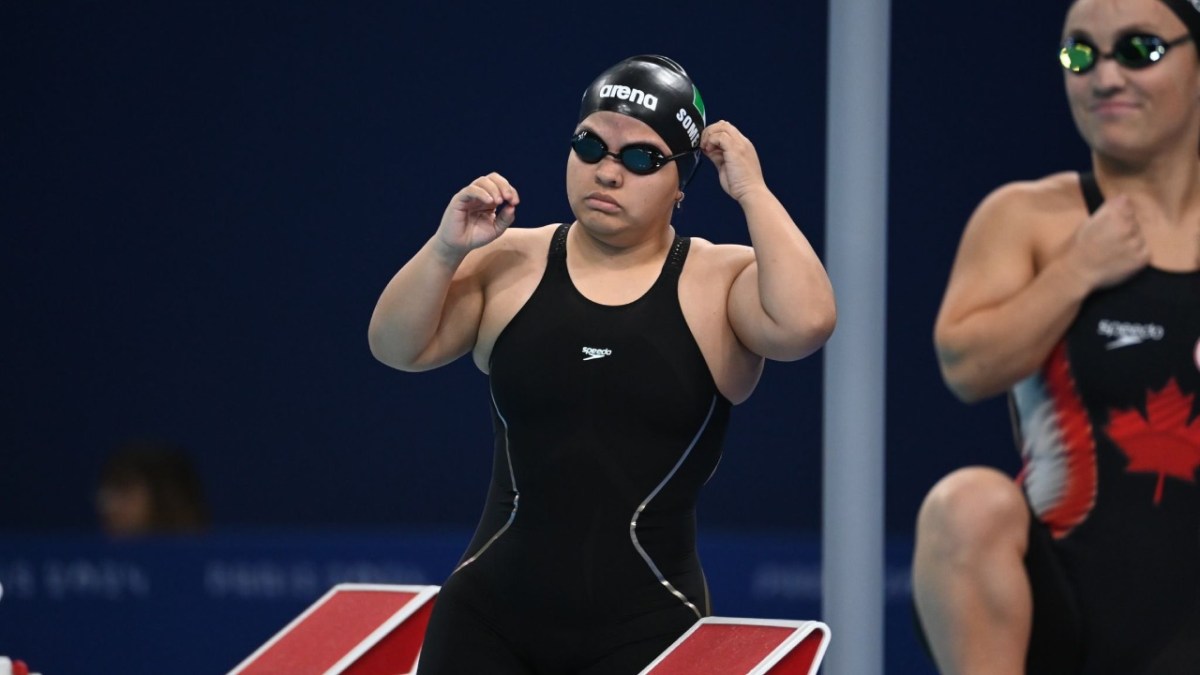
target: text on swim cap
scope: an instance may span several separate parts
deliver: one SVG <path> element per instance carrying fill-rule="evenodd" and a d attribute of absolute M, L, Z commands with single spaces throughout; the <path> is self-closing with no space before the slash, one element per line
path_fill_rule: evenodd
<path fill-rule="evenodd" d="M 684 108 L 680 108 L 676 115 L 676 119 L 681 122 L 682 126 L 686 132 L 693 147 L 697 144 L 700 133 L 697 128 L 692 118 Z"/>
<path fill-rule="evenodd" d="M 620 100 L 628 100 L 632 102 L 640 104 L 651 110 L 656 110 L 658 100 L 656 96 L 646 93 L 642 90 L 636 89 L 623 85 L 616 85 L 608 84 L 601 87 L 599 94 L 600 98 L 616 98 Z"/>

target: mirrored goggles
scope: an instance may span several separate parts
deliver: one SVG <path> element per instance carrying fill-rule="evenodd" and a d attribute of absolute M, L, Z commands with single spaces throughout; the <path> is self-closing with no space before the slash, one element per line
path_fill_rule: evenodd
<path fill-rule="evenodd" d="M 1152 34 L 1131 33 L 1123 35 L 1117 39 L 1111 52 L 1103 53 L 1092 42 L 1082 37 L 1069 37 L 1063 43 L 1060 49 L 1059 59 L 1063 68 L 1075 74 L 1083 74 L 1089 72 L 1102 59 L 1115 59 L 1118 64 L 1129 69 L 1141 69 L 1146 68 L 1160 61 L 1167 53 L 1170 48 L 1185 43 L 1191 39 L 1190 34 L 1169 41 Z"/>

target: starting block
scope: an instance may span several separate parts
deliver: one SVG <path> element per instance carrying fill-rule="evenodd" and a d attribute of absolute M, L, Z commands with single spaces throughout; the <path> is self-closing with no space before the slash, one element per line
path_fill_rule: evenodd
<path fill-rule="evenodd" d="M 439 586 L 384 585 L 376 584 L 338 584 L 230 672 L 230 675 L 391 675 L 410 672 L 414 669 Z"/>
<path fill-rule="evenodd" d="M 815 675 L 827 648 L 830 637 L 829 627 L 820 621 L 792 621 L 715 617 L 707 617 L 699 621 L 649 665 L 640 675 L 693 675 L 700 673 L 719 675 Z"/>

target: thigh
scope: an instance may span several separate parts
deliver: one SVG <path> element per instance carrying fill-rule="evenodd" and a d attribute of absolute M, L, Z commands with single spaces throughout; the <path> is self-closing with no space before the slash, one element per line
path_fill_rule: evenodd
<path fill-rule="evenodd" d="M 649 664 L 671 645 L 678 636 L 649 639 L 636 643 L 626 645 L 599 661 L 579 672 L 579 675 L 636 675 L 642 672 L 645 668 Z"/>
<path fill-rule="evenodd" d="M 579 671 L 578 675 L 637 675 L 697 621 L 696 614 L 681 606 L 676 608 L 652 612 L 604 631 L 599 631 L 592 648 L 601 655 Z"/>
<path fill-rule="evenodd" d="M 486 673 L 490 675 L 532 675 L 534 671 L 523 663 L 510 643 L 483 617 L 466 603 L 459 601 L 453 593 L 437 598 L 422 646 L 416 675 L 460 675 L 468 673 Z"/>
<path fill-rule="evenodd" d="M 1142 675 L 1176 675 L 1180 673 L 1195 672 L 1200 661 L 1200 605 L 1194 605 L 1191 615 L 1159 653 L 1148 669 Z"/>

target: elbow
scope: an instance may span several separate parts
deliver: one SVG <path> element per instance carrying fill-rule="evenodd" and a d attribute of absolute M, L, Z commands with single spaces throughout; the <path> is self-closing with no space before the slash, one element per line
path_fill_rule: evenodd
<path fill-rule="evenodd" d="M 950 392 L 960 401 L 966 404 L 973 404 L 983 400 L 994 394 L 981 386 L 977 378 L 971 378 L 962 373 L 963 368 L 952 368 L 943 363 L 941 369 L 943 380 Z"/>
<path fill-rule="evenodd" d="M 390 365 L 389 361 L 386 336 L 380 321 L 376 315 L 372 315 L 367 332 L 368 345 L 372 356 L 379 361 Z"/>
<path fill-rule="evenodd" d="M 387 347 L 386 341 L 373 326 L 368 331 L 368 343 L 371 355 L 378 361 L 386 365 L 393 367 L 398 367 L 396 358 Z"/>
<path fill-rule="evenodd" d="M 387 351 L 383 343 L 374 331 L 368 331 L 368 343 L 371 354 L 377 360 L 391 366 Z"/>
<path fill-rule="evenodd" d="M 809 342 L 814 345 L 812 351 L 818 349 L 828 341 L 836 328 L 837 318 L 836 306 L 831 302 L 825 311 L 814 312 L 806 332 L 809 338 Z"/>
<path fill-rule="evenodd" d="M 977 361 L 969 358 L 965 349 L 960 345 L 956 345 L 952 338 L 939 331 L 935 336 L 936 355 L 943 381 L 952 394 L 963 403 L 974 404 L 998 393 L 989 383 L 986 371 Z"/>
<path fill-rule="evenodd" d="M 380 362 L 394 369 L 412 373 L 428 371 L 445 364 L 462 355 L 465 351 L 448 356 L 439 357 L 436 344 L 432 344 L 422 349 L 406 348 L 406 343 L 395 334 L 378 328 L 373 325 L 368 331 L 368 342 L 371 354 Z"/>
<path fill-rule="evenodd" d="M 368 330 L 368 343 L 370 352 L 375 359 L 388 366 L 401 371 L 412 372 L 420 370 L 414 362 L 396 349 L 394 340 L 389 340 L 385 330 L 384 332 L 373 320 Z"/>
<path fill-rule="evenodd" d="M 812 335 L 816 338 L 817 348 L 824 345 L 831 337 L 836 327 L 838 318 L 837 305 L 832 287 L 829 287 L 828 292 L 816 310 L 812 312 L 812 319 L 810 329 Z"/>
<path fill-rule="evenodd" d="M 802 321 L 786 333 L 792 338 L 779 341 L 777 349 L 769 349 L 763 355 L 773 360 L 782 361 L 794 361 L 802 359 L 819 350 L 831 337 L 836 327 L 837 317 L 835 308 L 831 302 L 828 307 L 820 310 L 807 312 Z"/>

